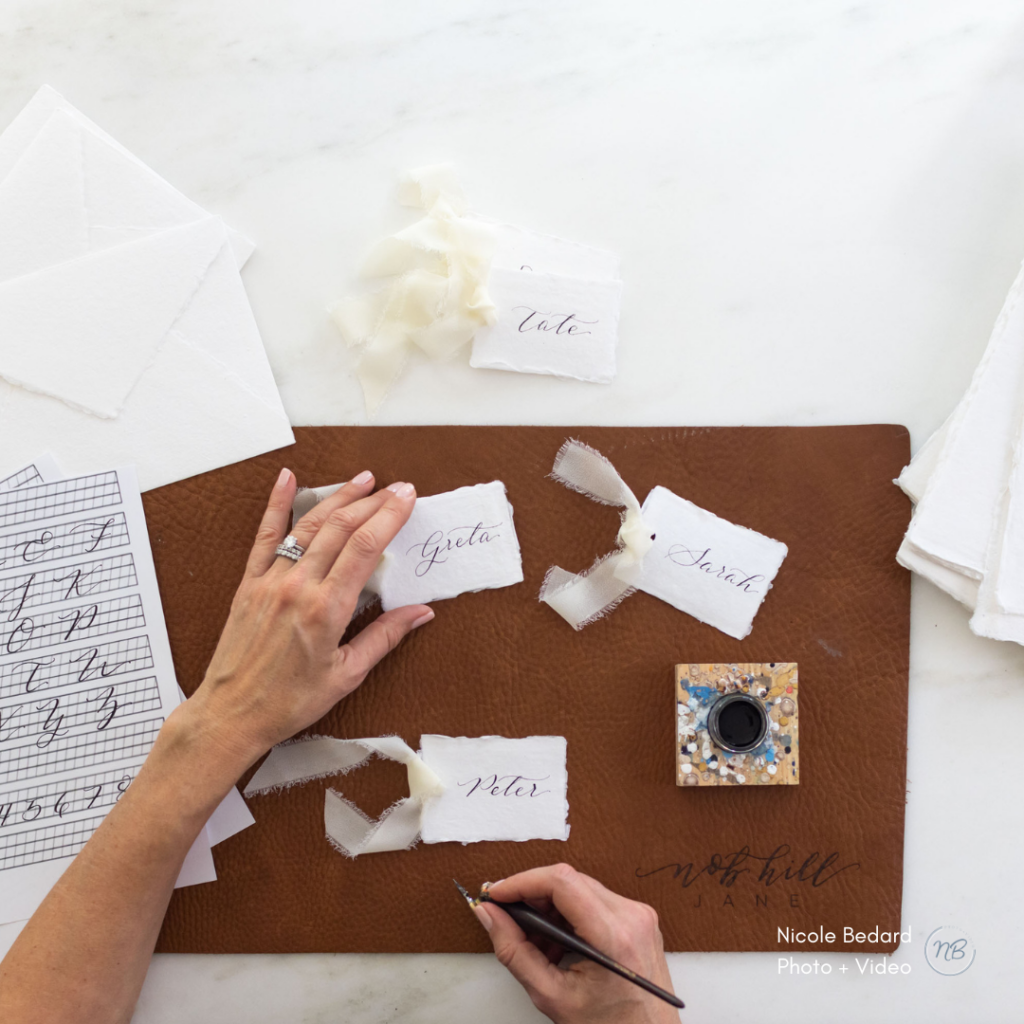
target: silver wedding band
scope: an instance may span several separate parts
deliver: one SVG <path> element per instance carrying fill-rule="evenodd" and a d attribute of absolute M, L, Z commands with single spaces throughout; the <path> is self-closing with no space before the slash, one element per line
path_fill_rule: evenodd
<path fill-rule="evenodd" d="M 276 547 L 276 555 L 285 557 L 297 562 L 307 550 L 299 544 L 294 535 L 288 535 L 281 544 Z"/>

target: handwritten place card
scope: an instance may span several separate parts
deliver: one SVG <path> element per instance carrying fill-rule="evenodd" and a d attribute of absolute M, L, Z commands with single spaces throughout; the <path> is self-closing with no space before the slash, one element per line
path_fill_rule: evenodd
<path fill-rule="evenodd" d="M 555 736 L 535 736 L 519 739 L 490 736 L 471 738 L 426 734 L 421 737 L 421 757 L 444 784 L 444 794 L 429 800 L 424 809 L 421 828 L 424 843 L 496 841 L 524 841 L 534 839 L 567 840 L 569 835 L 567 794 L 566 739 Z"/>
<path fill-rule="evenodd" d="M 479 329 L 475 336 L 470 364 L 474 367 L 553 375 L 600 383 L 609 383 L 616 374 L 616 345 L 622 286 L 621 280 L 589 280 L 526 269 L 493 268 L 488 281 L 488 291 L 496 307 L 498 319 L 494 325 Z"/>
<path fill-rule="evenodd" d="M 655 536 L 653 545 L 644 560 L 639 588 L 737 639 L 742 639 L 750 633 L 754 618 L 788 552 L 785 544 L 723 519 L 676 495 L 664 487 L 657 486 L 648 495 L 642 508 L 643 518 Z"/>
<path fill-rule="evenodd" d="M 422 603 L 454 597 L 462 593 L 509 586 L 523 581 L 520 547 L 513 523 L 513 512 L 502 481 L 493 481 L 418 499 L 409 520 L 388 547 L 375 579 L 384 610 L 409 604 Z"/>

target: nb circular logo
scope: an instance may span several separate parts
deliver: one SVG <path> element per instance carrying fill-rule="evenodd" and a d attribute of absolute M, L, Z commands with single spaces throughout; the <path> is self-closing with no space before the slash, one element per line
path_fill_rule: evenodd
<path fill-rule="evenodd" d="M 930 967 L 939 974 L 953 976 L 964 973 L 973 963 L 976 952 L 976 948 L 970 936 L 960 929 L 952 926 L 944 925 L 933 930 L 925 944 L 925 956 Z"/>

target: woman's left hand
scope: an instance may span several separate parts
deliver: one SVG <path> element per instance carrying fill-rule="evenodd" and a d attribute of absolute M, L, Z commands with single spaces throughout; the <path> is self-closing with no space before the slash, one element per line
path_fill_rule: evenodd
<path fill-rule="evenodd" d="M 222 781 L 233 781 L 266 750 L 320 719 L 335 703 L 358 687 L 369 671 L 413 629 L 433 619 L 433 610 L 423 605 L 400 607 L 382 614 L 343 646 L 339 646 L 361 592 L 390 542 L 409 518 L 416 500 L 413 485 L 399 482 L 373 493 L 373 474 L 362 472 L 300 519 L 291 532 L 307 552 L 296 562 L 274 553 L 286 534 L 296 485 L 293 473 L 283 469 L 274 488 L 218 646 L 200 688 L 168 718 L 164 739 L 186 744 L 209 765 L 223 765 Z"/>

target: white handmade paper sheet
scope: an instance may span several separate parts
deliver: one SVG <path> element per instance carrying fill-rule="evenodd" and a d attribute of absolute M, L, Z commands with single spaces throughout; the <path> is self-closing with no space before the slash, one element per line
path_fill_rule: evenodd
<path fill-rule="evenodd" d="M 659 486 L 650 492 L 642 508 L 643 518 L 655 535 L 652 547 L 645 557 L 638 588 L 738 639 L 749 635 L 754 618 L 787 554 L 787 546 L 783 543 L 723 519 Z"/>
<path fill-rule="evenodd" d="M 145 490 L 294 442 L 238 272 L 253 246 L 172 188 L 55 93 L 44 87 L 0 137 L 0 431 L 8 459 L 25 463 L 41 448 L 50 448 L 70 473 L 90 473 L 121 462 L 133 461 Z"/>
<path fill-rule="evenodd" d="M 489 736 L 473 738 L 426 734 L 421 737 L 421 756 L 444 785 L 443 793 L 427 802 L 423 813 L 422 836 L 425 843 L 497 841 L 523 841 L 535 839 L 567 840 L 569 835 L 567 794 L 566 739 L 556 736 L 535 736 L 524 738 Z"/>
<path fill-rule="evenodd" d="M 898 560 L 973 608 L 978 599 L 978 587 L 984 576 L 1010 471 L 1012 452 L 1024 405 L 1024 268 L 1008 294 L 985 353 L 958 408 L 942 429 L 943 445 L 936 458 L 936 445 L 926 445 L 919 465 L 935 465 L 929 474 L 920 474 L 912 467 L 906 486 L 920 493 L 922 475 L 926 477 L 924 489 L 899 554 Z"/>
<path fill-rule="evenodd" d="M 509 586 L 523 581 L 520 547 L 513 523 L 513 512 L 502 482 L 494 481 L 417 499 L 412 515 L 386 550 L 383 562 L 376 575 L 383 609 L 455 597 L 462 593 Z"/>

